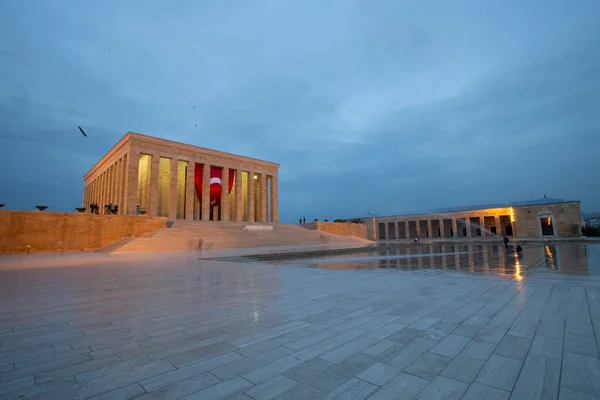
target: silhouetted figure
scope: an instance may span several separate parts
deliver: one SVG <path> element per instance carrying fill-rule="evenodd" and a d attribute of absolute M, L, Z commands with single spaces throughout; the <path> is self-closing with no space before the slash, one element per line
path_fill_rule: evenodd
<path fill-rule="evenodd" d="M 118 214 L 118 205 L 115 205 L 112 210 L 112 214 L 116 214 L 114 215 Z"/>
<path fill-rule="evenodd" d="M 517 245 L 516 250 L 519 255 L 522 253 L 522 249 L 521 245 Z"/>
<path fill-rule="evenodd" d="M 302 218 L 300 218 L 299 221 L 299 225 L 302 225 Z"/>
<path fill-rule="evenodd" d="M 509 238 L 506 235 L 503 239 L 503 243 L 504 243 L 506 249 L 508 249 Z"/>
<path fill-rule="evenodd" d="M 303 224 L 306 224 L 306 219 L 307 218 L 303 217 Z"/>
<path fill-rule="evenodd" d="M 199 239 L 197 249 L 198 252 L 202 252 L 203 246 L 203 239 Z"/>

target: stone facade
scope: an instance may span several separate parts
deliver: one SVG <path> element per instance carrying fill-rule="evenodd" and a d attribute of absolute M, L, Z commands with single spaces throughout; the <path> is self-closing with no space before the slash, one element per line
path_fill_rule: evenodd
<path fill-rule="evenodd" d="M 340 236 L 352 236 L 364 239 L 367 239 L 367 225 L 365 224 L 354 223 L 324 222 L 312 222 L 305 225 L 307 229 L 322 231 Z"/>
<path fill-rule="evenodd" d="M 517 238 L 568 238 L 581 236 L 581 222 L 580 203 L 576 201 L 562 201 L 552 202 L 546 204 L 519 205 L 493 208 L 476 208 L 450 212 L 379 217 L 365 219 L 366 224 L 367 238 L 371 240 L 414 240 L 415 238 L 426 239 L 482 239 L 509 236 Z"/>
<path fill-rule="evenodd" d="M 118 213 L 122 215 L 135 215 L 141 211 L 151 216 L 163 216 L 171 219 L 262 222 L 278 222 L 278 174 L 279 164 L 129 132 L 84 176 L 84 193 L 83 206 L 89 209 L 90 204 L 98 204 L 100 213 L 105 213 L 105 205 L 118 205 Z M 228 188 L 230 173 L 233 180 L 231 192 L 222 189 L 219 205 L 210 204 L 211 171 L 215 169 L 219 170 L 222 188 Z M 196 165 L 201 165 L 202 188 L 196 188 Z"/>
<path fill-rule="evenodd" d="M 159 217 L 136 216 L 99 215 L 83 213 L 70 213 L 23 211 L 6 211 L 0 210 L 0 254 L 23 254 L 77 252 L 98 250 L 120 240 L 145 236 L 167 226 L 167 219 Z"/>

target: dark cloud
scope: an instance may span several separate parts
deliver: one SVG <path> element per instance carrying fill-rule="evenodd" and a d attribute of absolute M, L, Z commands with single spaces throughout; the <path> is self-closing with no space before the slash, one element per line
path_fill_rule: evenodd
<path fill-rule="evenodd" d="M 294 222 L 297 216 L 329 218 L 535 198 L 548 196 L 581 199 L 584 210 L 600 210 L 600 191 L 594 172 L 600 170 L 600 114 L 597 110 L 600 103 L 600 4 L 583 0 L 569 2 L 532 0 L 488 3 L 480 0 L 383 2 L 309 0 L 300 2 L 219 2 L 209 6 L 186 0 L 176 8 L 156 1 L 130 2 L 105 1 L 101 5 L 71 2 L 5 2 L 0 5 L 0 165 L 1 201 L 13 208 L 31 209 L 34 203 L 46 203 L 54 209 L 71 209 L 81 203 L 83 175 L 127 130 L 280 162 L 280 210 L 283 221 Z M 89 136 L 84 139 L 77 129 L 80 125 Z"/>

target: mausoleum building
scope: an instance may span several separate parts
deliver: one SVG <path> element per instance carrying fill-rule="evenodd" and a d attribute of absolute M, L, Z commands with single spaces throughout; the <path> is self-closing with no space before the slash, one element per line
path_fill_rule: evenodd
<path fill-rule="evenodd" d="M 89 210 L 92 204 L 98 205 L 100 213 L 106 212 L 106 205 L 117 206 L 117 213 L 129 215 L 142 214 L 167 217 L 171 220 L 177 219 L 211 221 L 278 222 L 278 174 L 279 164 L 167 140 L 136 133 L 129 132 L 84 176 L 84 206 Z"/>

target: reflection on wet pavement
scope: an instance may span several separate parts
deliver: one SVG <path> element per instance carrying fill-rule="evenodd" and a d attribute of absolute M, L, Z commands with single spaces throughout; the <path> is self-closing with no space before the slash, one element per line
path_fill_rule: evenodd
<path fill-rule="evenodd" d="M 600 244 L 563 243 L 564 244 L 533 244 L 523 245 L 522 254 L 518 254 L 511 244 L 507 250 L 502 244 L 464 244 L 400 245 L 384 246 L 358 253 L 326 256 L 308 259 L 276 261 L 280 263 L 331 269 L 363 269 L 367 268 L 413 270 L 430 269 L 452 270 L 469 273 L 479 273 L 513 277 L 519 280 L 533 271 L 575 275 L 600 275 Z"/>

